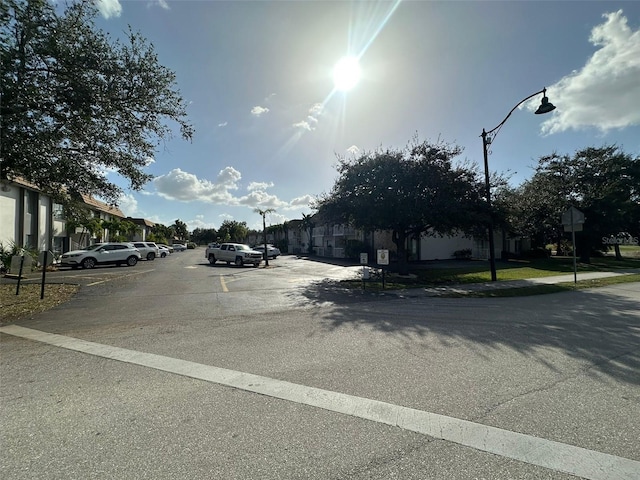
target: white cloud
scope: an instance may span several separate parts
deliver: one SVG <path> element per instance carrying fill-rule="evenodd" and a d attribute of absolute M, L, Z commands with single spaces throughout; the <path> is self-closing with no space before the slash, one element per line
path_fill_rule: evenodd
<path fill-rule="evenodd" d="M 138 207 L 138 203 L 135 197 L 131 194 L 122 194 L 118 200 L 118 205 L 121 211 L 127 216 L 135 217 L 139 214 Z"/>
<path fill-rule="evenodd" d="M 308 131 L 312 131 L 312 129 L 310 125 L 307 121 L 303 121 L 296 123 L 292 124 L 293 127 L 299 129 L 307 130 Z"/>
<path fill-rule="evenodd" d="M 347 153 L 352 154 L 350 155 L 356 156 L 361 152 L 360 148 L 355 145 L 353 145 L 346 149 Z"/>
<path fill-rule="evenodd" d="M 220 171 L 216 179 L 215 183 L 205 180 L 201 180 L 191 173 L 185 172 L 178 168 L 171 171 L 167 174 L 155 178 L 153 181 L 159 195 L 165 198 L 179 200 L 187 202 L 196 200 L 208 202 L 216 204 L 235 204 L 237 203 L 230 191 L 239 189 L 237 183 L 241 178 L 241 174 L 232 167 L 227 167 Z"/>
<path fill-rule="evenodd" d="M 318 122 L 318 117 L 322 114 L 324 107 L 323 103 L 316 103 L 309 108 L 308 113 L 306 119 L 296 123 L 292 124 L 293 128 L 311 131 L 315 130 Z"/>
<path fill-rule="evenodd" d="M 270 188 L 274 186 L 275 185 L 271 182 L 268 183 L 264 182 L 252 182 L 248 185 L 247 190 L 251 191 L 256 190 L 265 190 L 266 188 Z"/>
<path fill-rule="evenodd" d="M 279 199 L 276 195 L 268 194 L 267 192 L 259 190 L 255 190 L 244 196 L 237 198 L 238 204 L 253 208 L 269 209 L 270 208 L 276 209 L 285 207 L 289 204 Z"/>
<path fill-rule="evenodd" d="M 253 115 L 257 117 L 259 117 L 263 114 L 269 112 L 269 109 L 265 107 L 257 106 L 256 106 L 252 108 L 251 113 Z"/>
<path fill-rule="evenodd" d="M 598 48 L 582 68 L 549 87 L 548 95 L 550 100 L 557 108 L 542 125 L 543 133 L 551 134 L 571 129 L 577 130 L 590 127 L 594 127 L 604 132 L 613 129 L 619 129 L 640 124 L 640 36 L 640 29 L 632 31 L 623 12 L 619 11 L 603 15 L 605 22 L 593 28 L 591 33 L 590 42 Z M 538 99 L 528 106 L 535 109 L 539 103 Z"/>
<path fill-rule="evenodd" d="M 272 209 L 280 212 L 307 209 L 315 197 L 309 195 L 305 195 L 295 198 L 289 202 L 282 200 L 275 195 L 269 193 L 265 190 L 275 186 L 270 182 L 250 182 L 244 195 L 234 195 L 233 191 L 240 190 L 241 173 L 231 167 L 226 167 L 219 172 L 215 182 L 200 179 L 195 175 L 177 168 L 164 175 L 156 177 L 153 181 L 157 195 L 167 199 L 187 202 L 198 201 L 213 204 L 234 207 L 241 206 L 249 208 Z M 221 214 L 220 219 L 233 219 L 233 215 Z M 189 225 L 200 225 L 195 221 L 191 221 Z M 134 202 L 133 197 L 129 201 Z M 284 222 L 286 217 L 282 216 Z"/>
<path fill-rule="evenodd" d="M 99 11 L 104 18 L 108 19 L 112 17 L 119 17 L 122 11 L 122 7 L 119 0 L 95 0 L 95 3 Z"/>
<path fill-rule="evenodd" d="M 314 200 L 313 196 L 308 194 L 303 196 L 294 198 L 295 199 L 291 200 L 290 205 L 292 208 L 309 207 L 310 203 Z"/>
<path fill-rule="evenodd" d="M 153 0 L 148 3 L 148 7 L 159 6 L 165 10 L 169 10 L 170 8 L 168 4 L 167 0 Z"/>
<path fill-rule="evenodd" d="M 218 126 L 219 127 L 226 127 L 228 124 L 228 122 L 224 121 L 226 122 L 219 123 Z"/>

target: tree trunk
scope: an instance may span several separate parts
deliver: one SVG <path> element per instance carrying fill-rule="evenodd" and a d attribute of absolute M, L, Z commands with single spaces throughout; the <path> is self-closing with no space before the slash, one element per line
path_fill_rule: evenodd
<path fill-rule="evenodd" d="M 560 256 L 565 255 L 565 251 L 564 253 L 562 246 L 563 234 L 563 229 L 557 229 L 556 233 L 557 237 L 556 242 L 557 246 L 556 251 L 556 256 Z"/>
<path fill-rule="evenodd" d="M 620 245 L 616 243 L 615 245 L 614 243 L 615 256 L 616 260 L 620 261 L 623 260 L 620 249 Z"/>
<path fill-rule="evenodd" d="M 392 234 L 392 239 L 395 244 L 397 248 L 398 273 L 402 275 L 408 274 L 409 272 L 407 257 L 406 244 L 406 240 L 407 236 L 405 232 L 399 232 L 394 230 Z"/>

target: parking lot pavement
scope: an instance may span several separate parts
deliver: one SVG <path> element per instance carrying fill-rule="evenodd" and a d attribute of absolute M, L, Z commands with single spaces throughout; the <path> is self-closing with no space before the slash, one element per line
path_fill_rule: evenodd
<path fill-rule="evenodd" d="M 46 284 L 59 284 L 64 283 L 85 286 L 101 282 L 113 280 L 134 274 L 139 274 L 151 270 L 146 265 L 141 264 L 133 268 L 113 266 L 103 266 L 89 270 L 81 269 L 76 270 L 70 269 L 63 269 L 51 271 L 47 271 L 44 279 Z M 42 283 L 43 277 L 41 270 L 24 274 L 20 280 L 20 284 L 38 284 Z M 17 276 L 8 275 L 0 277 L 0 284 L 10 284 L 15 285 L 18 281 Z"/>

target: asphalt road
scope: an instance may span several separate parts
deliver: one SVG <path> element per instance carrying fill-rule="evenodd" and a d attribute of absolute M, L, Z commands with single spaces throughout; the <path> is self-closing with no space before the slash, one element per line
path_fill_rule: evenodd
<path fill-rule="evenodd" d="M 3 479 L 72 478 L 174 479 L 179 478 L 264 479 L 499 479 L 640 478 L 640 284 L 628 284 L 602 289 L 537 297 L 490 299 L 403 298 L 393 292 L 344 291 L 335 281 L 357 275 L 357 269 L 283 256 L 270 262 L 270 269 L 207 264 L 199 248 L 130 267 L 112 267 L 54 273 L 49 280 L 82 282 L 83 286 L 75 300 L 36 317 L 0 329 L 1 427 L 0 475 Z"/>

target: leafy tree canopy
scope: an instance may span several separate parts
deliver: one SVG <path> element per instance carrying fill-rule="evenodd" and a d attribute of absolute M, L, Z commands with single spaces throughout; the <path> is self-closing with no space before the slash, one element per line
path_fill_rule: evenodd
<path fill-rule="evenodd" d="M 240 222 L 233 220 L 225 220 L 223 222 L 218 230 L 218 236 L 222 242 L 235 242 L 239 243 L 244 241 L 248 234 L 249 230 L 245 222 Z"/>
<path fill-rule="evenodd" d="M 602 248 L 601 237 L 626 232 L 636 236 L 640 235 L 640 157 L 634 158 L 614 145 L 606 145 L 598 148 L 592 147 L 579 150 L 573 156 L 553 154 L 540 158 L 534 176 L 515 191 L 512 198 L 516 231 L 539 238 L 541 242 L 555 240 L 561 236 L 561 214 L 573 205 L 585 214 L 586 220 L 583 231 L 577 234 L 582 260 L 587 260 L 591 249 Z"/>
<path fill-rule="evenodd" d="M 173 225 L 169 227 L 173 232 L 175 236 L 182 240 L 186 240 L 189 238 L 189 234 L 188 229 L 186 223 L 182 222 L 180 219 L 176 219 Z"/>
<path fill-rule="evenodd" d="M 428 234 L 446 234 L 478 224 L 487 219 L 482 196 L 482 183 L 475 167 L 462 164 L 454 165 L 452 160 L 462 152 L 459 147 L 443 143 L 432 144 L 427 142 L 419 143 L 415 141 L 402 150 L 381 150 L 351 159 L 339 158 L 337 168 L 339 176 L 331 192 L 319 198 L 316 204 L 321 217 L 367 230 L 390 230 L 398 250 L 399 268 L 404 270 L 406 262 L 405 245 L 407 237 Z"/>
<path fill-rule="evenodd" d="M 152 46 L 139 34 L 129 30 L 125 41 L 114 40 L 94 25 L 98 11 L 91 0 L 70 0 L 62 14 L 50 0 L 1 0 L 0 5 L 0 42 L 2 49 L 0 63 L 1 98 L 0 178 L 22 177 L 49 194 L 65 192 L 77 198 L 80 193 L 101 197 L 116 205 L 122 189 L 108 180 L 105 171 L 115 171 L 129 181 L 131 189 L 138 190 L 153 177 L 144 170 L 161 141 L 171 138 L 173 130 L 166 122 L 176 122 L 184 139 L 191 139 L 194 130 L 186 118 L 185 104 L 175 85 L 175 73 L 160 64 Z"/>

